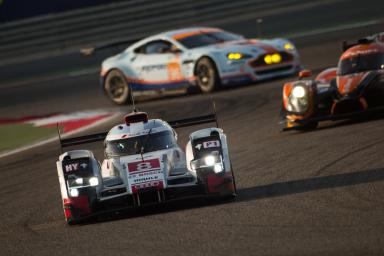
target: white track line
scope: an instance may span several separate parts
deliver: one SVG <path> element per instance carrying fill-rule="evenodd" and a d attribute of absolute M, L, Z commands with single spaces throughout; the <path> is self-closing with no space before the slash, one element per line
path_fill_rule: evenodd
<path fill-rule="evenodd" d="M 344 24 L 332 27 L 319 29 L 312 30 L 310 31 L 306 31 L 295 33 L 284 35 L 284 37 L 289 38 L 294 38 L 312 36 L 319 35 L 327 33 L 340 31 L 344 30 L 360 28 L 360 27 L 364 27 L 372 25 L 376 25 L 381 23 L 384 21 L 376 20 L 368 20 L 370 21 L 365 21 L 356 23 Z M 367 34 L 367 36 L 369 32 L 368 30 Z"/>

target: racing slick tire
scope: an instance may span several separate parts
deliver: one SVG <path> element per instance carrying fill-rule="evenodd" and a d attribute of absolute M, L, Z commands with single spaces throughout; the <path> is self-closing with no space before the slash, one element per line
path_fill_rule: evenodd
<path fill-rule="evenodd" d="M 119 105 L 127 104 L 130 103 L 130 89 L 124 75 L 120 70 L 114 69 L 113 68 L 106 76 L 104 84 L 104 88 L 105 92 L 110 99 L 115 103 Z"/>
<path fill-rule="evenodd" d="M 202 93 L 207 93 L 211 92 L 216 89 L 219 85 L 220 84 L 220 80 L 217 69 L 214 62 L 209 58 L 207 57 L 201 57 L 203 58 L 199 59 L 196 65 L 195 70 L 196 79 L 196 83 Z"/>
<path fill-rule="evenodd" d="M 308 131 L 315 130 L 318 126 L 318 122 L 316 121 L 311 121 L 307 123 L 298 127 L 298 130 L 304 131 Z"/>

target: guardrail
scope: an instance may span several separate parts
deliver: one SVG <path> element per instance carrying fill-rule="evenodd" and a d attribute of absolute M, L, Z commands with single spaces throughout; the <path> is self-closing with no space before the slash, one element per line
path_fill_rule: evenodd
<path fill-rule="evenodd" d="M 14 60 L 21 56 L 33 55 L 37 57 L 42 54 L 66 52 L 73 52 L 86 45 L 102 44 L 123 41 L 135 40 L 142 37 L 165 30 L 194 25 L 203 25 L 214 26 L 224 23 L 229 19 L 240 19 L 245 14 L 249 14 L 262 16 L 263 12 L 278 7 L 290 6 L 305 2 L 301 0 L 277 0 L 273 1 L 265 0 L 196 0 L 192 1 L 188 0 L 131 0 L 77 10 L 18 21 L 10 23 L 0 24 L 0 58 L 3 62 L 9 60 Z"/>

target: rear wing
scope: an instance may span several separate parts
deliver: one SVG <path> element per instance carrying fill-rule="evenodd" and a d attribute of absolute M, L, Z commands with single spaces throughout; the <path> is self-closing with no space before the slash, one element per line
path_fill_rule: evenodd
<path fill-rule="evenodd" d="M 123 45 L 131 45 L 136 42 L 142 39 L 143 38 L 138 38 L 134 39 L 131 39 L 127 40 L 117 41 L 109 43 L 91 46 L 85 47 L 80 49 L 80 53 L 85 56 L 91 55 L 95 52 L 101 50 L 109 48 L 111 48 Z"/>
<path fill-rule="evenodd" d="M 78 145 L 91 143 L 105 140 L 106 136 L 107 136 L 108 132 L 104 132 L 93 134 L 77 137 L 70 138 L 66 139 L 62 139 L 59 131 L 59 139 L 61 148 Z M 218 123 L 217 119 L 216 114 L 211 114 L 209 115 L 201 116 L 184 119 L 173 121 L 168 122 L 169 125 L 173 128 L 180 128 L 185 127 L 202 124 L 215 122 L 216 123 L 216 127 L 218 127 Z"/>
<path fill-rule="evenodd" d="M 168 122 L 171 127 L 177 129 L 175 128 L 179 128 L 186 127 L 196 125 L 215 122 L 216 123 L 216 127 L 218 127 L 218 123 L 217 119 L 216 114 L 212 114 L 208 115 L 184 119 L 173 121 Z"/>
<path fill-rule="evenodd" d="M 103 132 L 99 133 L 93 134 L 83 136 L 70 138 L 66 139 L 61 139 L 60 133 L 59 132 L 59 136 L 60 144 L 61 148 L 78 145 L 83 144 L 91 143 L 104 140 L 106 137 L 108 133 L 109 132 Z"/>
<path fill-rule="evenodd" d="M 342 44 L 342 48 L 343 52 L 354 46 L 361 44 L 367 44 L 375 42 L 382 43 L 384 43 L 384 32 L 382 32 L 377 34 L 376 34 L 359 39 L 355 42 L 350 43 L 347 41 L 343 41 Z"/>

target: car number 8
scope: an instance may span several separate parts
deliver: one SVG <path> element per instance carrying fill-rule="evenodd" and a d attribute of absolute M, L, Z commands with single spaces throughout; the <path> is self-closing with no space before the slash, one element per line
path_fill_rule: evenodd
<path fill-rule="evenodd" d="M 148 170 L 146 169 L 151 169 L 152 167 L 150 162 L 141 162 L 143 163 L 138 163 L 137 166 L 137 170 L 139 171 Z"/>

